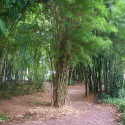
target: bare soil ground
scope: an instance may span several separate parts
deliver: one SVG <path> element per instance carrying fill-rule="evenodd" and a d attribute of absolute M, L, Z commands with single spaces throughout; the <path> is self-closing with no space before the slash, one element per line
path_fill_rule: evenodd
<path fill-rule="evenodd" d="M 119 114 L 118 113 L 116 108 L 108 105 L 102 104 L 97 104 L 94 100 L 94 94 L 92 94 L 85 98 L 84 93 L 85 93 L 85 89 L 83 84 L 81 84 L 74 86 L 70 86 L 69 89 L 69 93 L 71 104 L 70 106 L 65 106 L 61 108 L 57 108 L 57 109 L 51 106 L 51 95 L 52 97 L 51 88 L 51 84 L 47 82 L 45 87 L 46 91 L 45 92 L 41 92 L 35 93 L 31 95 L 27 95 L 23 96 L 15 97 L 11 100 L 0 100 L 0 114 L 2 113 L 6 114 L 9 118 L 8 122 L 6 123 L 0 123 L 3 125 L 117 125 L 119 124 L 117 120 L 118 120 L 121 115 Z"/>

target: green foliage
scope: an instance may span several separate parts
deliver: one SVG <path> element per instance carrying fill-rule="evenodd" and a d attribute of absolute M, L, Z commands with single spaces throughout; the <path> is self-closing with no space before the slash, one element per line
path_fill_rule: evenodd
<path fill-rule="evenodd" d="M 3 83 L 1 84 L 0 97 L 2 99 L 11 99 L 13 95 L 14 96 L 19 96 L 32 93 L 36 90 L 37 91 L 42 90 L 43 92 L 43 84 L 39 87 L 40 86 L 35 86 L 37 85 L 33 83 L 29 84 L 25 83 L 20 84 L 16 83 L 6 84 L 8 83 Z M 3 89 L 2 87 L 3 85 Z"/>
<path fill-rule="evenodd" d="M 125 89 L 121 89 L 119 92 L 119 98 L 123 99 L 124 97 L 125 99 Z"/>
<path fill-rule="evenodd" d="M 77 79 L 71 79 L 71 85 L 77 84 L 76 83 L 76 81 L 75 80 Z M 70 79 L 68 79 L 68 86 L 70 83 Z"/>
<path fill-rule="evenodd" d="M 104 102 L 109 103 L 113 105 L 118 106 L 119 109 L 122 113 L 123 111 L 123 123 L 124 123 L 125 119 L 125 99 L 123 97 L 122 99 L 116 98 L 111 98 L 111 97 L 107 99 L 103 99 Z M 123 125 L 124 125 L 124 124 L 123 124 Z"/>
<path fill-rule="evenodd" d="M 3 122 L 4 122 L 8 119 L 6 115 L 4 114 L 0 114 L 0 123 Z"/>
<path fill-rule="evenodd" d="M 26 118 L 29 119 L 31 118 L 31 113 L 29 112 L 28 111 L 25 115 Z"/>
<path fill-rule="evenodd" d="M 5 25 L 5 24 L 0 18 L 0 29 L 6 37 L 9 35 L 9 32 Z"/>
<path fill-rule="evenodd" d="M 124 97 L 125 93 L 125 90 L 120 90 L 119 94 L 121 94 L 119 98 L 113 98 L 109 95 L 107 95 L 103 96 L 103 102 L 112 104 L 113 105 L 118 106 L 119 109 L 122 113 L 123 111 L 123 125 L 124 125 L 125 121 L 125 95 Z"/>
<path fill-rule="evenodd" d="M 123 82 L 123 87 L 125 90 L 125 79 Z"/>
<path fill-rule="evenodd" d="M 49 1 L 44 0 L 40 1 L 30 0 L 1 0 L 0 5 L 1 10 L 0 13 L 0 70 L 0 82 L 6 82 L 1 85 L 1 92 L 0 96 L 4 98 L 10 98 L 8 94 L 16 96 L 24 94 L 28 94 L 34 89 L 43 89 L 43 83 L 45 79 L 45 75 L 48 69 L 53 71 L 55 70 L 57 74 L 61 72 L 61 70 L 67 70 L 70 68 L 64 66 L 72 66 L 77 68 L 77 63 L 78 65 L 81 61 L 84 65 L 84 69 L 89 73 L 85 76 L 90 78 L 90 83 L 93 76 L 94 76 L 92 72 L 96 73 L 98 78 L 94 82 L 102 81 L 103 77 L 107 76 L 106 83 L 108 89 L 110 89 L 106 92 L 113 96 L 118 96 L 119 91 L 125 84 L 122 84 L 123 78 L 122 76 L 125 69 L 125 62 L 124 58 L 125 48 L 125 34 L 125 13 L 124 15 L 125 7 L 125 2 L 122 0 L 118 0 L 114 1 L 106 0 L 107 1 L 101 0 L 100 1 L 94 0 L 90 1 L 86 0 L 55 0 Z M 81 74 L 78 72 L 73 80 L 77 80 L 82 79 Z M 33 83 L 31 87 L 24 85 L 25 81 Z M 120 98 L 125 97 L 123 89 L 120 94 Z M 72 84 L 75 82 L 71 80 Z M 99 62 L 102 63 L 101 67 Z M 60 64 L 60 70 L 58 68 Z M 105 69 L 107 65 L 108 69 Z M 105 76 L 105 71 L 107 73 Z M 12 82 L 12 84 L 7 84 Z M 99 83 L 94 83 L 97 85 Z M 68 76 L 67 79 L 68 82 Z M 100 89 L 101 92 L 101 86 Z"/>
<path fill-rule="evenodd" d="M 0 98 L 2 99 L 6 99 L 10 100 L 11 98 L 11 96 L 7 93 L 9 92 L 3 91 L 1 92 L 0 90 Z"/>

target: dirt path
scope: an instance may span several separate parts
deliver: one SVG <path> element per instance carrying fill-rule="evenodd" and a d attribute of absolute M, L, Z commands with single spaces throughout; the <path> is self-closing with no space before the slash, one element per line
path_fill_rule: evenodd
<path fill-rule="evenodd" d="M 29 121 L 24 123 L 19 123 L 17 124 L 13 123 L 10 125 L 118 125 L 118 121 L 117 123 L 116 118 L 117 116 L 115 112 L 116 111 L 113 107 L 102 104 L 98 104 L 94 102 L 93 97 L 95 95 L 91 95 L 86 98 L 84 96 L 84 86 L 83 85 L 79 85 L 75 86 L 69 87 L 69 92 L 71 103 L 71 104 L 74 108 L 78 110 L 78 113 L 69 115 L 68 116 L 64 116 L 56 118 L 52 118 L 45 120 L 40 120 L 42 119 Z M 49 83 L 47 83 L 46 85 L 46 89 L 49 93 L 51 91 L 51 87 Z"/>
<path fill-rule="evenodd" d="M 54 119 L 43 122 L 46 124 L 44 125 L 118 125 L 117 121 L 115 120 L 116 118 L 115 112 L 113 108 L 105 105 L 99 104 L 94 103 L 93 96 L 94 95 L 91 95 L 87 98 L 84 97 L 84 89 L 83 85 L 78 85 L 80 86 L 74 86 L 69 88 L 69 89 L 71 104 L 75 107 L 80 111 L 84 113 L 83 114 L 70 116 L 57 119 L 53 120 Z"/>

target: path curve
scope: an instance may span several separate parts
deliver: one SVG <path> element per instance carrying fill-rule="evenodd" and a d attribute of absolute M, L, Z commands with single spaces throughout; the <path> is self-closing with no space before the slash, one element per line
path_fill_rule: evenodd
<path fill-rule="evenodd" d="M 116 115 L 112 108 L 108 106 L 100 104 L 95 103 L 93 99 L 93 95 L 91 95 L 88 97 L 86 99 L 84 95 L 85 91 L 84 85 L 80 84 L 81 85 L 73 86 L 69 87 L 70 99 L 72 105 L 80 111 L 83 111 L 83 114 L 77 116 L 77 115 L 65 117 L 57 119 L 45 121 L 45 125 L 118 125 L 117 121 L 116 120 Z"/>
<path fill-rule="evenodd" d="M 93 95 L 88 96 L 90 97 L 85 98 L 84 94 L 85 90 L 84 89 L 84 85 L 80 84 L 82 85 L 73 86 L 69 87 L 69 92 L 71 103 L 75 108 L 81 112 L 83 112 L 82 114 L 78 115 L 77 114 L 69 116 L 65 116 L 57 119 L 52 119 L 44 121 L 35 121 L 23 123 L 17 124 L 15 125 L 118 125 L 118 121 L 117 123 L 116 118 L 117 117 L 112 107 L 101 104 L 98 104 L 93 101 Z M 51 91 L 49 83 L 45 83 L 47 84 L 47 91 Z"/>

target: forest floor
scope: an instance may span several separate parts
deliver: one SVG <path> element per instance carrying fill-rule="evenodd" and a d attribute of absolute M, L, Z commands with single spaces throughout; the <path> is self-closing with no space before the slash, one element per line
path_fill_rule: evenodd
<path fill-rule="evenodd" d="M 85 97 L 85 89 L 83 84 L 78 84 L 74 86 L 70 86 L 69 89 L 69 93 L 71 104 L 70 106 L 65 106 L 61 108 L 55 108 L 51 106 L 51 98 L 52 94 L 51 90 L 51 84 L 47 82 L 46 81 L 45 91 L 43 92 L 39 92 L 29 95 L 21 96 L 17 97 L 13 97 L 12 100 L 0 100 L 0 114 L 5 114 L 9 117 L 8 118 L 7 122 L 3 123 L 0 123 L 0 125 L 120 125 L 120 122 L 118 122 L 120 119 L 121 115 L 118 111 L 117 108 L 112 106 L 100 103 L 95 102 L 94 99 L 94 94 L 92 94 L 87 97 Z"/>

